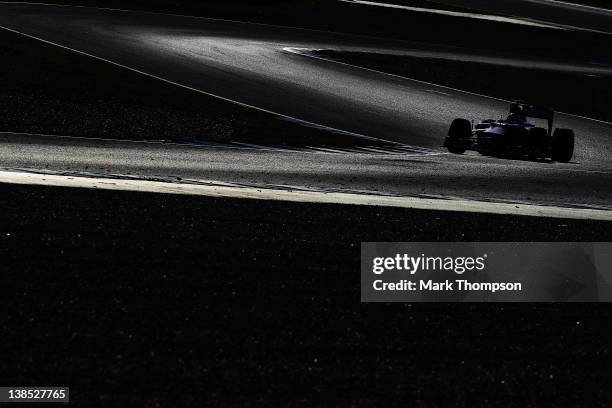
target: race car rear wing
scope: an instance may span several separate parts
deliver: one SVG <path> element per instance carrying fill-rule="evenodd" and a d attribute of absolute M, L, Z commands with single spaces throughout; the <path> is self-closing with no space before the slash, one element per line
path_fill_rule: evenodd
<path fill-rule="evenodd" d="M 550 136 L 552 133 L 554 117 L 554 110 L 550 108 L 537 107 L 535 106 L 522 103 L 519 103 L 523 112 L 523 114 L 527 117 L 535 118 L 544 119 L 548 121 L 548 132 Z"/>

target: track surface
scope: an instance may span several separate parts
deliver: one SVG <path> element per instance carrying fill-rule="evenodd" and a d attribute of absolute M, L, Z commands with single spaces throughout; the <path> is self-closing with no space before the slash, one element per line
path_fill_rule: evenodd
<path fill-rule="evenodd" d="M 523 66 L 550 67 L 578 72 L 608 74 L 612 71 L 609 67 L 518 58 L 501 55 L 481 55 L 473 51 L 419 46 L 409 43 L 252 24 L 165 15 L 84 8 L 18 4 L 0 4 L 0 26 L 77 50 L 199 90 L 294 118 L 374 137 L 392 140 L 442 153 L 439 147 L 451 120 L 456 117 L 480 118 L 503 116 L 508 108 L 506 102 L 333 62 L 315 59 L 303 54 L 305 49 L 339 49 L 425 55 L 501 63 L 513 61 Z M 186 178 L 347 189 L 389 193 L 439 195 L 466 198 L 606 206 L 612 204 L 612 124 L 558 114 L 556 126 L 573 128 L 577 132 L 578 143 L 574 162 L 567 164 L 501 160 L 470 155 L 460 157 L 449 155 L 395 155 L 373 152 L 367 154 L 354 152 L 326 153 L 312 151 L 292 152 L 270 149 L 217 149 L 106 141 L 92 141 L 5 134 L 0 138 L 0 153 L 3 167 Z"/>
<path fill-rule="evenodd" d="M 612 33 L 612 10 L 581 4 L 576 4 L 569 1 L 545 0 L 496 0 L 494 6 L 491 1 L 485 0 L 439 0 L 438 2 L 443 4 L 461 6 L 483 11 L 489 11 L 493 6 L 496 12 L 507 15 L 546 21 L 554 23 L 594 30 L 603 32 Z"/>

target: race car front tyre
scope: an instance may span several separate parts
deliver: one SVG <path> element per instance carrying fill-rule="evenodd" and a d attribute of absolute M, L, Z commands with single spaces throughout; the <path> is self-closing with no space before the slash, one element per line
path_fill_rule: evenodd
<path fill-rule="evenodd" d="M 451 123 L 445 145 L 450 152 L 456 154 L 462 154 L 466 151 L 465 144 L 467 139 L 471 137 L 472 129 L 470 121 L 463 119 L 456 119 Z"/>
<path fill-rule="evenodd" d="M 552 160 L 560 162 L 569 162 L 572 158 L 574 151 L 575 138 L 573 130 L 569 129 L 556 129 L 553 135 L 552 142 Z"/>

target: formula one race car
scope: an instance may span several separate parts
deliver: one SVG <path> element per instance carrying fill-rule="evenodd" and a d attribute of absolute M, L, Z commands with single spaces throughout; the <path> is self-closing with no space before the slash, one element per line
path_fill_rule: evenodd
<path fill-rule="evenodd" d="M 569 162 L 573 156 L 575 136 L 573 130 L 556 128 L 553 134 L 553 125 L 554 113 L 553 109 L 536 107 L 520 102 L 513 102 L 510 107 L 510 114 L 506 120 L 483 120 L 475 126 L 469 121 L 465 119 L 455 119 L 451 125 L 443 146 L 447 148 L 451 153 L 462 154 L 467 150 L 473 150 L 485 155 L 501 157 L 527 157 L 533 160 L 549 158 L 559 162 Z M 548 129 L 536 126 L 528 122 L 527 118 L 545 119 L 548 123 Z"/>

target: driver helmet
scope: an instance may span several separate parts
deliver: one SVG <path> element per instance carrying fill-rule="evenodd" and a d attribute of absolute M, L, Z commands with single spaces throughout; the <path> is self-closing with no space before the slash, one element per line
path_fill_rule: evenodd
<path fill-rule="evenodd" d="M 510 113 L 512 114 L 516 114 L 520 115 L 522 114 L 522 110 L 520 105 L 518 103 L 514 102 L 510 104 Z"/>

